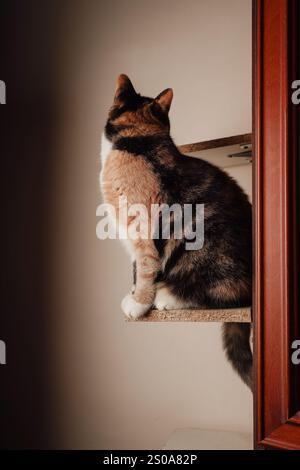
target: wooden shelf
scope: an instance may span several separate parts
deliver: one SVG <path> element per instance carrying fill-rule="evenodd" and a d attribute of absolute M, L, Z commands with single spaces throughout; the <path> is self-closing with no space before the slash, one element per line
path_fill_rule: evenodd
<path fill-rule="evenodd" d="M 192 153 L 210 149 L 229 146 L 240 144 L 250 144 L 252 141 L 252 133 L 247 133 L 249 134 L 244 134 L 228 137 L 205 141 L 181 145 L 177 148 L 183 153 Z"/>
<path fill-rule="evenodd" d="M 126 317 L 126 321 L 131 322 L 208 322 L 236 322 L 251 323 L 251 306 L 246 308 L 224 309 L 197 309 L 175 310 L 151 310 L 148 314 L 137 319 L 131 319 Z"/>

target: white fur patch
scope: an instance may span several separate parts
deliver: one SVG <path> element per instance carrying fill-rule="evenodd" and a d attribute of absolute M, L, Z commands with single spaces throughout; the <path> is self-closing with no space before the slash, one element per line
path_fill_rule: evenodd
<path fill-rule="evenodd" d="M 136 319 L 141 316 L 145 314 L 151 308 L 151 304 L 143 304 L 136 302 L 132 295 L 133 294 L 127 294 L 124 298 L 121 304 L 122 309 L 126 316 L 133 319 Z"/>
<path fill-rule="evenodd" d="M 121 241 L 126 250 L 127 253 L 129 254 L 131 262 L 135 262 L 134 261 L 136 257 L 136 256 L 133 244 L 131 240 L 129 239 L 122 239 Z"/>
<path fill-rule="evenodd" d="M 135 260 L 135 254 L 133 245 L 131 241 L 127 236 L 127 229 L 124 227 L 116 225 L 116 221 L 112 214 L 110 215 L 111 222 L 115 224 L 118 233 L 118 237 L 122 242 L 125 247 L 127 252 L 129 255 L 132 262 Z M 101 138 L 101 160 L 102 166 L 100 174 L 100 186 L 102 189 L 103 183 L 102 177 L 103 175 L 103 170 L 106 161 L 109 155 L 112 150 L 112 144 L 106 137 L 104 132 Z"/>
<path fill-rule="evenodd" d="M 100 154 L 101 160 L 101 168 L 99 182 L 100 180 L 100 186 L 102 190 L 103 180 L 103 171 L 105 164 L 106 161 L 112 149 L 112 144 L 106 137 L 104 133 L 103 132 L 101 139 L 101 150 Z"/>
<path fill-rule="evenodd" d="M 108 156 L 112 149 L 112 144 L 107 138 L 105 135 L 105 133 L 103 133 L 101 139 L 101 154 L 102 170 Z"/>
<path fill-rule="evenodd" d="M 159 288 L 159 286 L 156 293 L 156 296 L 154 302 L 154 306 L 159 310 L 167 310 L 180 309 L 189 308 L 193 306 L 191 303 L 186 302 L 182 301 L 174 296 L 169 290 L 167 287 L 163 287 Z"/>

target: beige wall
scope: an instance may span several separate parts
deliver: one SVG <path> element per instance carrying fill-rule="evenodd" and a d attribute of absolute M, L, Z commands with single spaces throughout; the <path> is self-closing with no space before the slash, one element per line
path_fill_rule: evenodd
<path fill-rule="evenodd" d="M 96 207 L 100 200 L 98 182 L 100 137 L 119 72 L 130 74 L 137 89 L 152 96 L 168 86 L 173 87 L 175 96 L 171 114 L 172 131 L 177 143 L 182 143 L 251 132 L 251 0 L 116 0 L 82 2 L 73 0 L 65 11 L 65 16 L 58 28 L 60 64 L 60 79 L 57 84 L 61 105 L 61 136 L 57 150 L 57 163 L 53 177 L 56 198 L 53 207 L 52 282 L 51 288 L 52 330 L 48 332 L 52 339 L 53 369 L 48 372 L 52 376 L 53 418 L 57 447 L 106 448 L 159 448 L 174 429 L 186 427 L 225 429 L 250 431 L 252 424 L 252 395 L 232 371 L 224 358 L 219 337 L 220 324 L 126 324 L 120 309 L 121 300 L 131 285 L 130 261 L 118 241 L 100 241 L 96 239 Z"/>
<path fill-rule="evenodd" d="M 251 203 L 252 201 L 252 164 L 248 164 L 246 165 L 238 165 L 224 168 L 224 170 L 232 176 L 239 184 L 248 196 Z"/>

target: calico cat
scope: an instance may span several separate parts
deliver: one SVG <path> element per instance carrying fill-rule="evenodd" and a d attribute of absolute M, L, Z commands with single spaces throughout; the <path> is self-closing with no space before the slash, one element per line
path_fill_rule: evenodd
<path fill-rule="evenodd" d="M 206 161 L 181 154 L 170 136 L 170 124 L 168 114 L 173 96 L 172 89 L 166 89 L 154 99 L 142 96 L 136 92 L 127 75 L 120 75 L 112 106 L 110 110 L 102 139 L 102 161 L 101 184 L 105 202 L 113 205 L 116 209 L 116 220 L 119 215 L 119 198 L 126 196 L 129 204 L 142 203 L 150 210 L 151 204 L 204 204 L 204 244 L 202 249 L 189 251 L 185 247 L 185 239 L 163 238 L 133 239 L 126 240 L 134 268 L 134 289 L 122 300 L 122 309 L 127 316 L 136 318 L 147 313 L 153 306 L 158 309 L 175 309 L 199 307 L 208 308 L 229 308 L 251 306 L 252 251 L 251 246 L 251 206 L 244 192 L 232 178 L 220 169 Z M 245 323 L 223 323 L 223 343 L 227 358 L 245 383 L 252 388 L 252 355 L 249 342 L 250 325 Z M 128 219 L 128 226 L 135 221 L 133 217 Z"/>

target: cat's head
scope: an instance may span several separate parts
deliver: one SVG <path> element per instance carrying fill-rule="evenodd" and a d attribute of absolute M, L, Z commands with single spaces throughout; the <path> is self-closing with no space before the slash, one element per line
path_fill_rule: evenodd
<path fill-rule="evenodd" d="M 116 90 L 112 107 L 110 109 L 105 129 L 106 136 L 109 140 L 113 140 L 119 137 L 129 137 L 151 135 L 162 133 L 169 133 L 170 129 L 170 124 L 168 114 L 171 104 L 173 96 L 173 91 L 169 88 L 160 93 L 156 98 L 151 98 L 142 96 L 136 92 L 130 80 L 126 75 L 123 74 L 118 77 Z"/>

